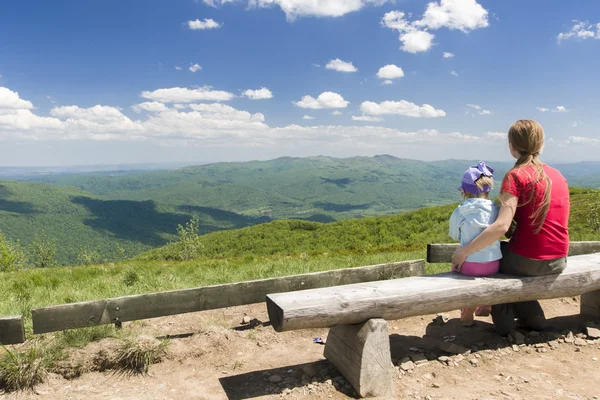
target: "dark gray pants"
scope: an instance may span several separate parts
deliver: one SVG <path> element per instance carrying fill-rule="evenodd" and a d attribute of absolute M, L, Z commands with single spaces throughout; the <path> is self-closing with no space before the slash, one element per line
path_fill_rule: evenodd
<path fill-rule="evenodd" d="M 519 320 L 520 325 L 536 330 L 540 330 L 544 327 L 545 319 L 544 313 L 538 301 L 528 301 L 515 303 L 501 304 L 492 306 L 492 318 L 496 329 L 501 335 L 505 336 L 516 328 L 516 324 L 515 317 Z M 567 261 L 566 257 L 550 260 L 534 260 L 521 256 L 510 251 L 508 243 L 502 242 L 502 253 L 503 257 L 500 263 L 500 272 L 506 274 L 526 276 L 536 276 L 560 274 L 566 266 Z"/>

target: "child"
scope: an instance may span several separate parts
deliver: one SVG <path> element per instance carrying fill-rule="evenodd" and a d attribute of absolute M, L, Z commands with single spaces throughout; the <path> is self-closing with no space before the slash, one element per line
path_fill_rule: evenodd
<path fill-rule="evenodd" d="M 461 247 L 469 243 L 475 238 L 487 227 L 495 221 L 498 215 L 499 208 L 489 197 L 489 193 L 493 186 L 493 169 L 480 160 L 478 165 L 468 168 L 464 174 L 461 187 L 457 189 L 461 191 L 464 200 L 453 213 L 450 219 L 450 228 L 449 235 L 455 240 L 460 242 Z M 464 275 L 475 276 L 487 276 L 498 272 L 501 256 L 500 243 L 497 239 L 493 244 L 468 256 L 466 262 L 458 269 L 453 264 L 453 270 Z M 491 310 L 490 306 L 461 309 L 461 321 L 464 326 L 471 326 L 474 322 L 474 312 L 479 316 L 488 316 Z"/>

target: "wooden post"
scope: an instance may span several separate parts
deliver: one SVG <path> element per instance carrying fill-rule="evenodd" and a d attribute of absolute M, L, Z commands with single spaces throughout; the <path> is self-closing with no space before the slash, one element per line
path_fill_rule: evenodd
<path fill-rule="evenodd" d="M 17 316 L 0 317 L 0 344 L 7 345 L 12 344 L 16 344 L 25 342 L 25 333 L 22 314 Z"/>
<path fill-rule="evenodd" d="M 391 357 L 387 322 L 382 319 L 371 319 L 364 323 L 356 325 L 339 325 L 330 329 L 323 354 L 339 371 L 353 387 L 361 397 L 378 397 L 393 398 L 392 376 L 393 368 Z"/>
<path fill-rule="evenodd" d="M 580 313 L 583 318 L 587 321 L 600 322 L 600 290 L 596 291 L 585 293 L 581 295 L 580 308 Z"/>

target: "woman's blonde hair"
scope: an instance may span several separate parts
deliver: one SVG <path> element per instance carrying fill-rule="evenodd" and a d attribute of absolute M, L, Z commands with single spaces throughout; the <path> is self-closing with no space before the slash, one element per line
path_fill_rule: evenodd
<path fill-rule="evenodd" d="M 483 175 L 474 182 L 477 187 L 481 191 L 480 195 L 473 194 L 468 192 L 464 190 L 462 191 L 464 198 L 474 198 L 479 197 L 483 194 L 483 198 L 489 198 L 489 191 L 493 190 L 494 181 L 493 177 L 489 177 Z M 490 189 L 484 193 L 483 191 L 488 188 Z"/>
<path fill-rule="evenodd" d="M 537 207 L 531 217 L 534 225 L 538 225 L 535 233 L 539 233 L 546 219 L 550 204 L 550 198 L 552 182 L 544 171 L 543 164 L 539 159 L 539 155 L 543 149 L 545 135 L 542 126 L 534 120 L 519 120 L 510 127 L 508 134 L 508 139 L 514 150 L 518 152 L 520 155 L 511 171 L 520 169 L 529 165 L 533 166 L 534 172 L 534 177 L 529 186 L 529 199 L 524 203 L 519 205 L 519 207 L 529 204 L 534 199 L 536 186 L 541 182 L 545 182 L 545 186 L 542 204 Z"/>

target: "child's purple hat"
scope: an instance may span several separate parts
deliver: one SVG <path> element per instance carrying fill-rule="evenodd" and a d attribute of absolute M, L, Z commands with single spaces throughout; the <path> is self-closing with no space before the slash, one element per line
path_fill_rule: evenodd
<path fill-rule="evenodd" d="M 463 190 L 469 193 L 477 195 L 477 194 L 490 192 L 491 188 L 489 186 L 485 186 L 483 189 L 479 189 L 475 182 L 483 176 L 488 177 L 493 177 L 493 168 L 487 165 L 481 160 L 478 164 L 467 169 L 464 174 L 462 180 L 462 185 L 456 190 Z"/>

